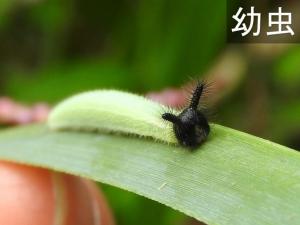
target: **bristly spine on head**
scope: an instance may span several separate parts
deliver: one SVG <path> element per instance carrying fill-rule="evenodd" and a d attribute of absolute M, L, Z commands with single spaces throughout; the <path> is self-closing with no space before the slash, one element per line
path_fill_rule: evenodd
<path fill-rule="evenodd" d="M 203 82 L 198 81 L 197 85 L 194 90 L 192 94 L 192 96 L 190 102 L 190 107 L 196 110 L 197 110 L 199 103 L 200 98 L 203 92 L 205 85 L 205 83 Z"/>
<path fill-rule="evenodd" d="M 210 131 L 210 127 L 208 123 L 207 119 L 203 113 L 199 108 L 200 100 L 206 86 L 206 83 L 202 81 L 199 81 L 193 91 L 191 97 L 189 106 L 186 108 L 177 116 L 171 113 L 166 113 L 162 114 L 162 118 L 168 121 L 173 123 L 173 129 L 176 137 L 180 145 L 192 149 L 194 149 L 202 144 L 206 140 L 208 136 Z"/>

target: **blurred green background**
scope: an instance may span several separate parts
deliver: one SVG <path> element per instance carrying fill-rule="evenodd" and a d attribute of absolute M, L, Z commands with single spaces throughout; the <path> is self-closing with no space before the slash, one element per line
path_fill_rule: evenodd
<path fill-rule="evenodd" d="M 0 96 L 7 96 L 24 103 L 46 102 L 52 105 L 70 95 L 81 91 L 100 88 L 110 88 L 121 89 L 144 94 L 150 91 L 159 91 L 169 87 L 180 87 L 190 81 L 190 77 L 212 79 L 216 87 L 213 93 L 212 106 L 218 110 L 215 122 L 240 130 L 295 148 L 300 150 L 300 46 L 296 44 L 226 44 L 226 0 L 211 1 L 207 0 L 155 0 L 151 1 L 141 0 L 104 0 L 100 1 L 92 0 L 85 1 L 75 0 L 0 0 Z M 179 213 L 157 203 L 127 192 L 105 185 L 104 190 L 114 210 L 118 224 L 163 224 L 194 224 L 192 220 Z M 287 6 L 300 9 L 298 1 L 286 1 Z M 276 1 L 261 1 L 267 8 Z M 300 27 L 299 22 L 295 21 L 294 27 Z"/>

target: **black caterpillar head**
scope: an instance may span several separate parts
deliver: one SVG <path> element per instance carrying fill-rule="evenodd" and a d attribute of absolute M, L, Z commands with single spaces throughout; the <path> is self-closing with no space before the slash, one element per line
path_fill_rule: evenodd
<path fill-rule="evenodd" d="M 207 119 L 203 113 L 198 109 L 199 101 L 205 87 L 205 85 L 203 82 L 199 82 L 194 90 L 190 101 L 190 105 L 185 109 L 177 116 L 170 113 L 166 113 L 162 114 L 162 118 L 168 121 L 173 123 L 173 129 L 176 137 L 178 141 L 181 145 L 192 149 L 198 147 L 206 140 L 208 136 L 210 131 L 210 127 L 208 123 Z"/>

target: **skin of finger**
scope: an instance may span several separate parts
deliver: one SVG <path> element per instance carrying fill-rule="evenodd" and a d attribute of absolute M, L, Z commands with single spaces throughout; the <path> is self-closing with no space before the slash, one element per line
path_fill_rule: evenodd
<path fill-rule="evenodd" d="M 63 175 L 64 186 L 66 191 L 67 207 L 68 208 L 66 216 L 66 220 L 65 224 L 70 225 L 84 225 L 88 224 L 99 225 L 114 225 L 114 222 L 112 214 L 106 202 L 105 198 L 98 188 L 95 183 L 85 179 L 83 179 L 68 175 Z"/>
<path fill-rule="evenodd" d="M 85 184 L 86 188 L 87 188 L 91 198 L 95 201 L 93 202 L 94 210 L 94 211 L 97 217 L 100 214 L 97 212 L 101 212 L 100 217 L 101 224 L 109 225 L 113 225 L 116 224 L 112 213 L 108 205 L 104 195 L 103 193 L 99 191 L 99 188 L 95 183 L 85 179 L 83 179 L 83 181 Z"/>
<path fill-rule="evenodd" d="M 0 224 L 11 225 L 46 225 L 50 224 L 61 225 L 81 225 L 85 224 L 98 225 L 113 225 L 114 223 L 112 215 L 102 194 L 93 182 L 77 177 L 47 170 L 8 162 L 0 161 Z"/>
<path fill-rule="evenodd" d="M 54 199 L 51 176 L 50 172 L 47 170 L 35 168 L 7 162 L 0 162 L 0 224 L 11 225 L 50 225 L 53 223 L 54 213 Z"/>

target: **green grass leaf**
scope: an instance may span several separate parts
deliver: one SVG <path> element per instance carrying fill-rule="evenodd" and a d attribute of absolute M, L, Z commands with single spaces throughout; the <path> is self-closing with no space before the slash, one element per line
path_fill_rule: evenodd
<path fill-rule="evenodd" d="M 35 125 L 7 130 L 0 133 L 0 158 L 4 159 L 47 168 L 89 178 L 93 180 L 113 185 L 133 192 L 162 203 L 209 224 L 247 224 L 266 225 L 299 224 L 300 218 L 300 154 L 290 149 L 250 135 L 217 125 L 212 125 L 212 132 L 207 142 L 193 153 L 181 148 L 155 142 L 149 139 L 115 135 L 107 135 L 95 133 L 73 132 L 53 132 L 43 125 Z"/>

